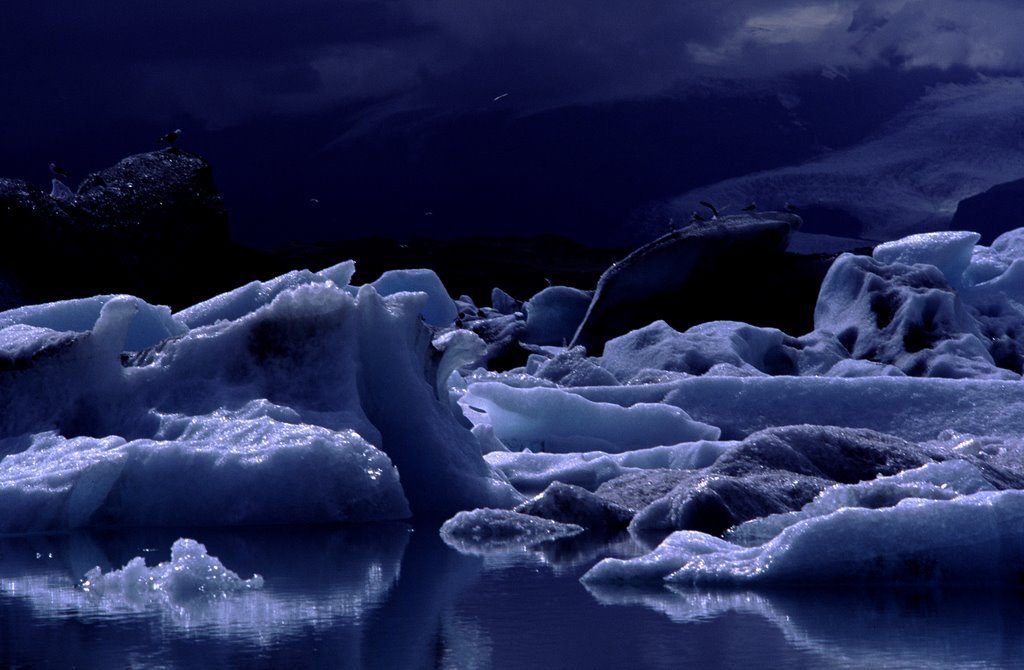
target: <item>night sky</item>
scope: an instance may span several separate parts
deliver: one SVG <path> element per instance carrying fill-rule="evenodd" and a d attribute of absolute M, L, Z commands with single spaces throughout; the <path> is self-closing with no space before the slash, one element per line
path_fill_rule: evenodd
<path fill-rule="evenodd" d="M 1024 4 L 1007 0 L 747 1 L 708 3 L 671 1 L 541 0 L 327 0 L 81 1 L 7 2 L 0 11 L 0 73 L 5 91 L 0 104 L 0 174 L 47 186 L 51 160 L 71 170 L 72 182 L 131 153 L 159 148 L 155 139 L 175 127 L 184 131 L 180 146 L 209 158 L 230 212 L 233 236 L 251 245 L 268 246 L 290 240 L 557 233 L 595 244 L 636 243 L 657 233 L 645 215 L 654 205 L 703 184 L 802 161 L 867 139 L 936 83 L 970 84 L 984 76 L 1020 76 L 1024 68 Z"/>

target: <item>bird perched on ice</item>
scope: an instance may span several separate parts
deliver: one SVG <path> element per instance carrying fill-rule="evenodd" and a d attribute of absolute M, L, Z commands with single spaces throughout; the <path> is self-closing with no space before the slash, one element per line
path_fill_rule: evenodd
<path fill-rule="evenodd" d="M 794 212 L 795 213 L 801 211 L 800 207 L 797 206 L 791 203 L 787 202 L 785 205 L 785 209 L 790 212 Z"/>
<path fill-rule="evenodd" d="M 182 129 L 176 129 L 160 137 L 158 141 L 162 144 L 166 144 L 170 146 L 174 145 L 180 137 L 182 133 Z"/>
<path fill-rule="evenodd" d="M 757 210 L 757 207 L 756 202 L 752 202 L 745 206 L 742 210 L 742 211 L 747 212 L 753 212 Z"/>
<path fill-rule="evenodd" d="M 49 169 L 52 175 L 56 177 L 64 178 L 68 178 L 71 176 L 66 169 L 61 166 L 51 162 L 49 165 Z"/>

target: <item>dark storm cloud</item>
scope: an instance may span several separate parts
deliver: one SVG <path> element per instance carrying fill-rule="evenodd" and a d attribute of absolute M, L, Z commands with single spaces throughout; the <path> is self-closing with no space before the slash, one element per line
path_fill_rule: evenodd
<path fill-rule="evenodd" d="M 390 99 L 393 108 L 431 106 L 455 109 L 483 105 L 508 92 L 507 103 L 525 110 L 657 94 L 701 77 L 765 79 L 795 71 L 824 68 L 841 75 L 843 69 L 886 65 L 905 68 L 962 66 L 993 70 L 1020 70 L 1024 55 L 1015 27 L 1024 25 L 1024 8 L 1016 2 L 985 0 L 966 3 L 949 0 L 742 0 L 726 3 L 644 0 L 633 2 L 586 0 L 393 0 L 389 1 L 273 0 L 185 2 L 108 0 L 87 3 L 66 1 L 8 3 L 0 12 L 0 70 L 12 90 L 64 100 L 88 116 L 90 90 L 104 92 L 123 114 L 174 117 L 182 113 L 219 128 L 266 113 L 305 113 L 360 99 Z M 13 100 L 7 114 L 29 113 L 30 104 Z"/>

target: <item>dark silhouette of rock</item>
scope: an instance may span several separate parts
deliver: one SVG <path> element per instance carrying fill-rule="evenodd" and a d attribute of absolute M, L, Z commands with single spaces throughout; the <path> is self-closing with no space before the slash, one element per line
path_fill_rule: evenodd
<path fill-rule="evenodd" d="M 696 223 L 667 234 L 643 246 L 609 268 L 600 279 L 590 307 L 571 344 L 585 346 L 591 355 L 598 355 L 605 341 L 660 319 L 679 331 L 707 321 L 732 320 L 776 328 L 791 333 L 802 333 L 813 329 L 812 315 L 818 288 L 833 257 L 788 254 L 785 250 L 791 232 L 800 225 L 800 218 L 790 213 L 768 212 L 723 217 L 707 223 Z"/>
<path fill-rule="evenodd" d="M 994 186 L 986 191 L 960 201 L 949 228 L 953 230 L 968 230 L 982 234 L 981 244 L 988 245 L 1003 232 L 1024 225 L 1024 178 Z"/>
<path fill-rule="evenodd" d="M 183 307 L 229 286 L 221 277 L 233 266 L 226 209 L 213 180 L 211 167 L 202 157 L 173 148 L 127 157 L 114 166 L 87 176 L 73 195 L 57 199 L 20 180 L 0 179 L 0 227 L 6 240 L 0 251 L 0 264 L 7 278 L 7 290 L 0 293 L 10 307 L 23 302 L 39 302 L 104 293 L 133 293 L 151 302 Z"/>

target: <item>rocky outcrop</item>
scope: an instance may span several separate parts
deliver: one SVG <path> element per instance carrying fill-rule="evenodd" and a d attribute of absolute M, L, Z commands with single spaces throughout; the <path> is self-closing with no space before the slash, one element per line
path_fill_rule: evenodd
<path fill-rule="evenodd" d="M 230 244 L 226 209 L 213 180 L 209 163 L 199 156 L 172 148 L 128 157 L 111 167 L 88 175 L 74 193 L 58 181 L 50 195 L 21 180 L 0 179 L 0 230 L 5 238 L 0 253 L 2 309 L 26 302 L 38 302 L 104 293 L 133 293 L 151 302 L 183 306 L 198 301 L 220 288 L 217 278 L 225 266 Z"/>
<path fill-rule="evenodd" d="M 585 346 L 591 355 L 598 355 L 606 341 L 660 319 L 679 331 L 713 320 L 740 320 L 754 325 L 774 327 L 790 333 L 808 332 L 812 326 L 810 318 L 818 288 L 831 260 L 785 252 L 790 233 L 800 225 L 800 219 L 790 213 L 769 212 L 725 217 L 694 224 L 661 237 L 641 247 L 603 273 L 588 311 L 571 344 Z"/>

